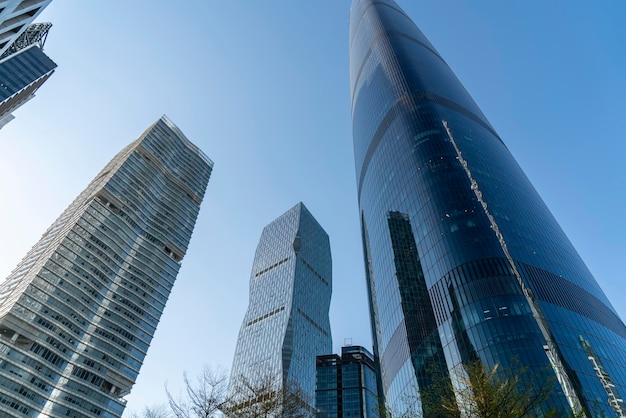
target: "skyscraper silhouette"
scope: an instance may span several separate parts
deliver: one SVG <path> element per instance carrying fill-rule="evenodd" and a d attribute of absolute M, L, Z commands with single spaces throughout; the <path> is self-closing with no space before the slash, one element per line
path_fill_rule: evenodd
<path fill-rule="evenodd" d="M 52 225 L 0 287 L 0 415 L 20 417 L 120 417 L 124 409 L 124 398 L 134 384 L 187 249 L 213 164 L 167 117 L 163 116 L 132 143 L 118 153 Z"/>
<path fill-rule="evenodd" d="M 297 391 L 304 411 L 314 411 L 316 356 L 332 351 L 332 340 L 329 318 L 329 311 L 332 288 L 332 263 L 328 236 L 303 203 L 299 203 L 265 227 L 256 250 L 250 280 L 250 296 L 249 305 L 240 330 L 231 374 L 230 393 L 235 403 L 249 399 L 249 395 L 241 385 L 243 381 L 256 385 L 256 383 L 276 379 L 277 389 L 286 392 Z"/>
<path fill-rule="evenodd" d="M 350 21 L 350 68 L 354 150 L 375 355 L 380 362 L 382 384 L 387 403 L 394 411 L 403 411 L 408 400 L 426 394 L 433 371 L 447 370 L 450 380 L 461 374 L 462 366 L 480 360 L 487 368 L 529 366 L 538 385 L 547 377 L 556 380 L 555 388 L 545 405 L 565 412 L 585 409 L 622 416 L 625 408 L 619 394 L 626 393 L 626 327 L 497 133 L 434 47 L 393 0 L 353 0 Z M 591 348 L 595 356 L 593 362 L 588 359 Z"/>

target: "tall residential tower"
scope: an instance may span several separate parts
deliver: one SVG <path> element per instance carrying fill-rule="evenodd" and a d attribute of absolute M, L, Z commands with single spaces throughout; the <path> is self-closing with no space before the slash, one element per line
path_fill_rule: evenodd
<path fill-rule="evenodd" d="M 353 0 L 350 21 L 350 73 L 355 161 L 375 355 L 380 362 L 383 393 L 392 411 L 404 411 L 407 401 L 426 394 L 436 374 L 450 381 L 463 372 L 461 365 L 481 361 L 486 368 L 528 366 L 537 380 L 554 379 L 555 387 L 545 405 L 566 412 L 583 408 L 610 415 L 624 416 L 624 405 L 620 394 L 626 394 L 626 327 L 501 139 L 438 52 L 394 0 Z M 424 413 L 429 414 L 429 405 L 423 404 Z"/>
<path fill-rule="evenodd" d="M 249 305 L 240 330 L 231 374 L 230 393 L 235 403 L 250 400 L 241 384 L 245 381 L 255 386 L 260 382 L 276 379 L 278 388 L 286 393 L 293 390 L 298 394 L 304 411 L 311 415 L 314 409 L 316 356 L 332 351 L 332 342 L 329 314 L 332 286 L 332 262 L 328 235 L 302 203 L 298 204 L 265 227 L 256 250 L 250 280 L 250 294 Z"/>
<path fill-rule="evenodd" d="M 123 397 L 129 393 L 136 379 L 187 249 L 213 164 L 167 117 L 163 116 L 132 143 L 118 153 L 52 225 L 0 287 L 0 416 L 37 417 L 116 418 L 121 416 L 125 405 Z"/>

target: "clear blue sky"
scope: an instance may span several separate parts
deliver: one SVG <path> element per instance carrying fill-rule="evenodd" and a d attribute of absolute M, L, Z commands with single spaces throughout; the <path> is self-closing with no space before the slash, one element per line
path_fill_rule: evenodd
<path fill-rule="evenodd" d="M 370 346 L 352 147 L 348 73 L 348 36 L 349 0 L 286 1 L 268 0 L 105 1 L 55 0 L 37 20 L 54 22 L 45 50 L 60 66 L 52 78 L 39 90 L 36 98 L 15 113 L 16 119 L 0 131 L 0 192 L 4 199 L 0 211 L 0 277 L 5 277 L 45 230 L 115 153 L 135 138 L 165 112 L 216 163 L 187 256 L 126 410 L 130 411 L 165 401 L 164 382 L 177 392 L 185 369 L 192 375 L 204 364 L 230 368 L 238 331 L 248 303 L 248 282 L 254 251 L 263 226 L 302 200 L 331 236 L 334 290 L 331 314 L 335 352 L 348 337 L 355 344 Z M 626 91 L 626 3 L 622 0 L 588 1 L 402 0 L 398 1 L 449 63 L 521 164 L 624 319 L 626 292 L 622 260 L 626 255 L 626 224 L 621 214 L 626 202 L 626 174 L 623 161 L 626 150 L 626 122 L 624 99 Z"/>

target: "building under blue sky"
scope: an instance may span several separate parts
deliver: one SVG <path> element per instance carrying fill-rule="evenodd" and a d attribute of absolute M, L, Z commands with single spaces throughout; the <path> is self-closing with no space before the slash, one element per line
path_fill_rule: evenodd
<path fill-rule="evenodd" d="M 351 417 L 376 418 L 380 416 L 380 410 L 383 406 L 378 395 L 377 378 L 377 366 L 371 353 L 362 346 L 343 346 L 340 355 L 330 354 L 317 356 L 316 365 L 315 398 L 316 418 L 346 418 Z"/>
<path fill-rule="evenodd" d="M 216 164 L 188 251 L 126 408 L 130 411 L 165 402 L 164 382 L 173 394 L 183 387 L 183 370 L 191 377 L 205 365 L 230 367 L 246 305 L 251 262 L 263 227 L 295 202 L 303 201 L 328 233 L 333 255 L 333 294 L 330 313 L 335 353 L 349 337 L 358 345 L 371 347 L 352 137 L 348 47 L 350 0 L 235 2 L 188 0 L 183 7 L 173 2 L 111 0 L 107 2 L 53 1 L 35 21 L 55 23 L 44 50 L 59 66 L 34 99 L 15 112 L 16 119 L 0 130 L 0 192 L 4 198 L 0 215 L 0 278 L 6 278 L 43 232 L 113 156 L 165 112 Z M 626 5 L 622 0 L 606 0 L 601 5 L 583 0 L 505 2 L 494 0 L 463 2 L 455 0 L 400 1 L 399 5 L 417 23 L 463 83 L 520 164 L 622 317 L 626 312 L 620 301 L 626 299 L 621 262 L 626 249 L 626 225 L 617 215 L 625 200 L 626 176 L 622 161 L 626 148 L 623 110 L 626 27 L 623 23 Z"/>
<path fill-rule="evenodd" d="M 120 418 L 126 405 L 125 400 L 136 380 L 188 247 L 213 164 L 166 116 L 162 116 L 135 141 L 121 150 L 46 231 L 0 287 L 0 415 L 5 416 L 57 416 Z"/>
<path fill-rule="evenodd" d="M 231 401 L 236 405 L 258 395 L 249 389 L 260 382 L 276 382 L 276 389 L 301 398 L 304 411 L 310 414 L 314 411 L 315 391 L 315 356 L 332 350 L 332 338 L 329 316 L 332 288 L 332 262 L 328 235 L 304 205 L 300 202 L 270 223 L 263 230 L 256 251 L 250 276 L 249 305 L 241 326 L 234 356 L 229 387 Z"/>
<path fill-rule="evenodd" d="M 626 326 L 505 144 L 443 58 L 395 1 L 353 0 L 350 23 L 350 76 L 357 185 L 375 354 L 380 366 L 385 401 L 394 416 L 412 408 L 414 403 L 428 398 L 442 371 L 449 370 L 448 384 L 458 388 L 464 367 L 479 361 L 487 368 L 531 370 L 537 391 L 550 378 L 556 383 L 543 408 L 555 408 L 561 416 L 586 411 L 624 416 L 626 409 L 620 394 L 626 392 Z M 436 414 L 437 402 L 422 402 L 421 408 L 425 416 Z M 593 361 L 588 346 L 596 353 Z"/>

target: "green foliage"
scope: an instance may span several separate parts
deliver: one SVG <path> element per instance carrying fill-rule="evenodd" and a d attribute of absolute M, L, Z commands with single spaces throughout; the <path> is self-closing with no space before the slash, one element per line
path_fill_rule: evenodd
<path fill-rule="evenodd" d="M 548 378 L 542 373 L 531 373 L 527 367 L 513 367 L 507 370 L 497 365 L 490 370 L 485 369 L 480 361 L 476 361 L 462 368 L 454 377 L 454 385 L 447 379 L 438 379 L 413 399 L 405 403 L 409 405 L 408 409 L 401 413 L 387 411 L 385 417 L 412 418 L 422 417 L 453 418 L 524 418 L 569 416 L 568 412 L 564 415 L 559 411 L 546 409 L 545 402 L 554 388 L 554 380 Z M 585 416 L 584 412 L 581 416 L 572 416 L 576 418 L 581 418 Z"/>
<path fill-rule="evenodd" d="M 527 367 L 519 367 L 503 370 L 496 364 L 491 370 L 485 370 L 481 362 L 477 361 L 464 368 L 465 373 L 458 376 L 459 387 L 454 389 L 454 397 L 442 400 L 442 407 L 445 412 L 445 417 L 457 417 L 460 411 L 461 416 L 481 418 L 511 418 L 544 416 L 541 406 L 547 399 L 553 388 L 554 382 L 545 380 L 538 386 L 539 376 L 529 376 Z"/>

